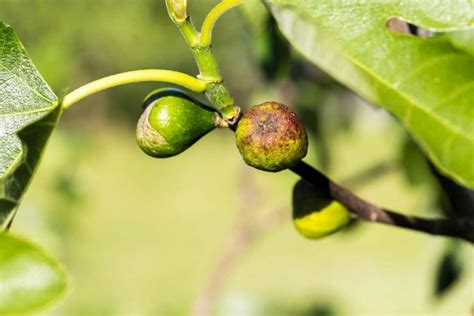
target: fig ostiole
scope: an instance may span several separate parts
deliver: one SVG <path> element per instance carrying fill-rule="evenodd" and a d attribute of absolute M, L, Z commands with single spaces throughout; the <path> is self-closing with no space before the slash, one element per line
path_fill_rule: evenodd
<path fill-rule="evenodd" d="M 153 157 L 160 158 L 170 157 L 179 154 L 188 148 L 206 134 L 215 128 L 223 125 L 223 119 L 218 113 L 193 98 L 184 92 L 180 90 L 172 88 L 157 89 L 146 97 L 144 104 L 145 108 L 137 124 L 136 135 L 138 145 L 145 153 Z"/>
<path fill-rule="evenodd" d="M 293 223 L 297 231 L 302 235 L 310 239 L 318 239 L 332 234 L 344 227 L 350 222 L 350 214 L 347 208 L 343 205 L 330 197 L 319 188 L 301 179 L 295 186 L 293 192 Z"/>
<path fill-rule="evenodd" d="M 236 130 L 236 143 L 239 151 L 247 164 L 261 170 L 273 172 L 277 172 L 291 167 L 297 164 L 307 154 L 308 146 L 308 141 L 306 132 L 302 122 L 296 113 L 287 106 L 276 102 L 267 102 L 252 107 L 248 112 L 244 114 L 238 123 Z"/>

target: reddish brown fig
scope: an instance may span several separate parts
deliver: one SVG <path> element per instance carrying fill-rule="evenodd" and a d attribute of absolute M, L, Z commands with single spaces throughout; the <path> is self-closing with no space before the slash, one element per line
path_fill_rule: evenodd
<path fill-rule="evenodd" d="M 302 122 L 295 112 L 285 105 L 275 102 L 267 102 L 253 107 L 240 119 L 236 131 L 236 144 L 245 162 L 249 165 L 261 170 L 276 172 L 286 169 L 295 165 L 306 155 L 308 146 L 307 135 Z"/>

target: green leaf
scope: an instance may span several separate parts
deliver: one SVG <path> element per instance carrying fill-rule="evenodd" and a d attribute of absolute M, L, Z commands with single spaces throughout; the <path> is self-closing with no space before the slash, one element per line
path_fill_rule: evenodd
<path fill-rule="evenodd" d="M 447 33 L 447 35 L 452 44 L 456 47 L 461 50 L 463 50 L 470 54 L 474 56 L 474 30 L 470 30 L 466 31 L 462 31 L 454 32 Z"/>
<path fill-rule="evenodd" d="M 462 255 L 459 243 L 457 242 L 451 242 L 443 254 L 438 264 L 436 271 L 434 289 L 434 295 L 437 297 L 441 297 L 445 295 L 452 288 L 459 282 L 464 272 L 465 268 L 463 264 Z"/>
<path fill-rule="evenodd" d="M 429 167 L 429 163 L 419 148 L 414 142 L 408 139 L 403 143 L 401 145 L 400 160 L 399 162 L 409 183 L 414 186 L 418 185 L 422 185 L 428 183 L 433 180 L 433 174 Z"/>
<path fill-rule="evenodd" d="M 329 235 L 339 230 L 349 224 L 350 220 L 349 212 L 345 206 L 331 198 L 319 188 L 304 180 L 299 180 L 295 185 L 293 191 L 292 203 L 293 207 L 293 223 L 297 231 L 302 235 L 310 239 L 318 239 Z"/>
<path fill-rule="evenodd" d="M 57 262 L 31 243 L 6 233 L 0 233 L 0 315 L 23 313 L 39 309 L 47 304 L 52 302 L 62 296 L 66 289 L 67 278 L 65 273 Z"/>
<path fill-rule="evenodd" d="M 281 30 L 294 46 L 306 57 L 345 85 L 372 102 L 390 111 L 401 123 L 435 164 L 445 173 L 463 184 L 474 187 L 474 170 L 472 163 L 474 156 L 474 77 L 472 73 L 474 66 L 474 57 L 466 52 L 455 47 L 446 36 L 423 38 L 392 32 L 385 25 L 391 17 L 397 17 L 428 30 L 442 32 L 468 29 L 474 25 L 474 2 L 467 0 L 442 0 L 434 1 L 388 0 L 384 1 L 336 0 L 267 0 Z"/>
<path fill-rule="evenodd" d="M 22 196 L 28 185 L 40 158 L 50 134 L 56 124 L 61 112 L 57 98 L 45 82 L 29 58 L 18 38 L 10 27 L 0 21 L 0 158 L 0 231 L 8 225 L 12 218 Z"/>

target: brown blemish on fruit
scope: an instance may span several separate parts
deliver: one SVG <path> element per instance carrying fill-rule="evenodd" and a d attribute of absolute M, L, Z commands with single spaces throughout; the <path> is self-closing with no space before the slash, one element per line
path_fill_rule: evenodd
<path fill-rule="evenodd" d="M 307 149 L 307 138 L 305 130 L 301 121 L 297 115 L 288 106 L 274 102 L 268 102 L 255 106 L 247 113 L 242 117 L 237 128 L 236 133 L 237 145 L 245 161 L 250 165 L 262 170 L 273 171 L 279 171 L 285 169 L 294 165 L 306 155 Z"/>

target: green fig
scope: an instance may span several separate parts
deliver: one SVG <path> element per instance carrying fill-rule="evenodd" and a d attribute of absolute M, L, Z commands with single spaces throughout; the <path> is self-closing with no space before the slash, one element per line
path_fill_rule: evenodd
<path fill-rule="evenodd" d="M 203 136 L 222 124 L 222 119 L 219 114 L 194 99 L 182 91 L 174 88 L 157 89 L 147 96 L 144 102 L 144 110 L 137 124 L 136 135 L 138 145 L 145 153 L 153 157 L 162 158 L 174 156 L 182 152 L 188 148 Z"/>
<path fill-rule="evenodd" d="M 261 170 L 273 172 L 277 172 L 286 169 L 295 165 L 307 154 L 308 144 L 307 134 L 301 120 L 295 112 L 285 105 L 275 102 L 267 102 L 252 107 L 240 120 L 236 129 L 236 144 L 245 162 L 249 165 Z"/>
<path fill-rule="evenodd" d="M 327 193 L 304 180 L 300 180 L 296 184 L 293 191 L 293 223 L 298 232 L 305 237 L 312 239 L 318 239 L 329 235 L 337 231 L 347 225 L 350 221 L 350 214 L 347 208 L 337 201 L 329 197 Z"/>

